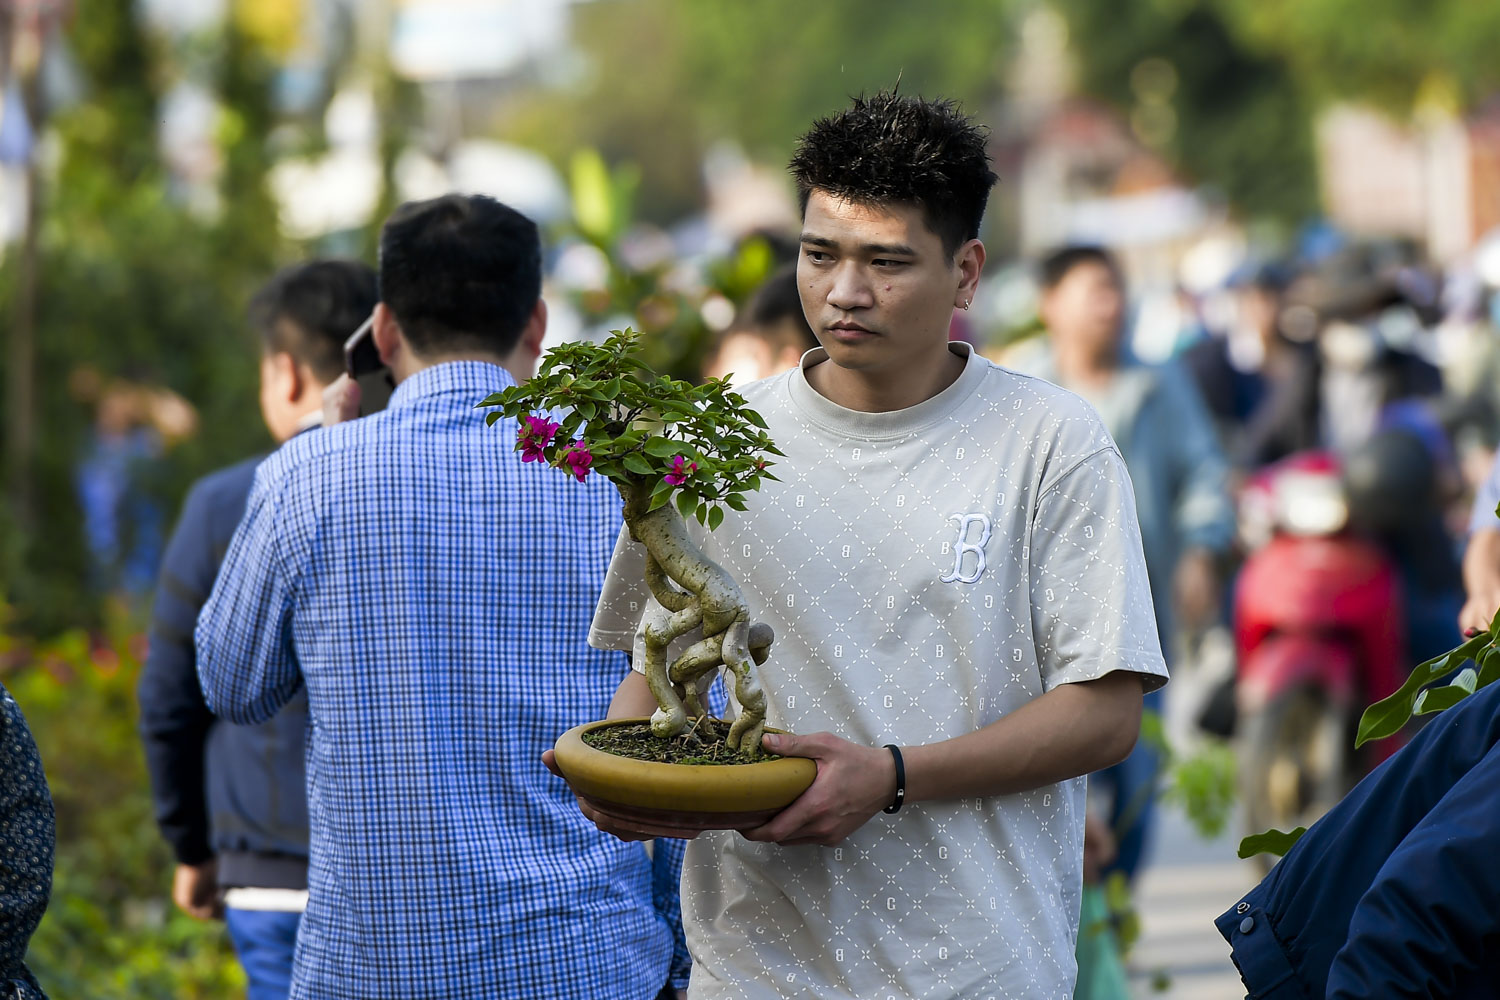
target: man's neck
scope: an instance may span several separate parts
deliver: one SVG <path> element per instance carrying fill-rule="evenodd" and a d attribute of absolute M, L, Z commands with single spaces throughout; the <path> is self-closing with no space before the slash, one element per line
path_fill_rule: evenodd
<path fill-rule="evenodd" d="M 1054 358 L 1058 375 L 1064 383 L 1082 386 L 1095 386 L 1107 384 L 1112 380 L 1119 368 L 1119 361 L 1117 353 L 1066 347 L 1063 343 L 1054 342 Z"/>
<path fill-rule="evenodd" d="M 803 371 L 809 385 L 822 396 L 845 409 L 869 413 L 890 412 L 915 406 L 939 394 L 957 381 L 965 367 L 965 360 L 945 347 L 942 358 L 934 364 L 915 374 L 909 369 L 894 372 L 842 368 L 829 360 L 825 360 Z"/>
<path fill-rule="evenodd" d="M 486 363 L 506 368 L 519 382 L 523 377 L 517 374 L 514 355 L 507 357 L 502 357 L 491 352 L 477 351 L 462 351 L 447 353 L 430 354 L 419 356 L 408 351 L 398 358 L 392 369 L 393 381 L 398 384 L 420 371 L 442 364 L 461 361 L 473 361 Z"/>

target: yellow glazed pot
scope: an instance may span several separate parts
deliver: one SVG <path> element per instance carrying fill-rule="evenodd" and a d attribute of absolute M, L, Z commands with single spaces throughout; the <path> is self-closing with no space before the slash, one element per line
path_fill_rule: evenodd
<path fill-rule="evenodd" d="M 605 812 L 628 821 L 683 830 L 748 829 L 762 824 L 799 796 L 813 782 L 817 769 L 814 761 L 804 758 L 785 758 L 749 764 L 700 765 L 664 763 L 632 759 L 596 749 L 583 742 L 583 733 L 608 726 L 643 722 L 647 719 L 619 719 L 589 723 L 569 730 L 555 744 L 555 762 L 575 792 Z"/>

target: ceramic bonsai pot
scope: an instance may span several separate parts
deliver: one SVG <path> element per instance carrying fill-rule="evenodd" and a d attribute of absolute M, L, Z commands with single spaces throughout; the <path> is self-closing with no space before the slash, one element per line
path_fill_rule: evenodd
<path fill-rule="evenodd" d="M 555 745 L 555 761 L 574 791 L 602 811 L 631 823 L 688 831 L 752 828 L 761 825 L 794 800 L 813 782 L 817 769 L 814 760 L 787 757 L 748 764 L 680 764 L 638 760 L 603 751 L 585 743 L 582 735 L 594 729 L 648 721 L 644 719 L 616 719 L 585 724 L 564 732 Z"/>

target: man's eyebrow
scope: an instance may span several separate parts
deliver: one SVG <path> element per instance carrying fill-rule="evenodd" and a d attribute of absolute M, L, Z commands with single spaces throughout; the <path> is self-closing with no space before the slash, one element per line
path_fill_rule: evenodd
<path fill-rule="evenodd" d="M 864 243 L 859 245 L 859 249 L 867 253 L 877 255 L 904 256 L 913 257 L 917 256 L 917 251 L 909 245 L 903 244 Z M 835 240 L 825 237 L 805 234 L 800 237 L 800 243 L 807 246 L 826 248 L 836 248 L 840 245 Z"/>

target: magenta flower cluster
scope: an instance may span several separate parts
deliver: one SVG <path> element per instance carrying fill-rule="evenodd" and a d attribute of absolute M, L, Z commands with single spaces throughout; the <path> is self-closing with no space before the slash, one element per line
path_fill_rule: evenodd
<path fill-rule="evenodd" d="M 663 479 L 669 486 L 680 486 L 698 469 L 697 463 L 685 463 L 685 456 L 678 455 L 674 459 L 671 471 L 664 475 Z"/>
<path fill-rule="evenodd" d="M 590 452 L 580 439 L 575 441 L 564 450 L 559 459 L 559 465 L 566 465 L 571 473 L 580 483 L 586 480 L 592 461 L 592 456 Z"/>
<path fill-rule="evenodd" d="M 522 452 L 523 463 L 545 460 L 544 449 L 551 444 L 559 428 L 559 424 L 538 416 L 526 416 L 520 423 L 518 431 L 517 446 Z"/>

